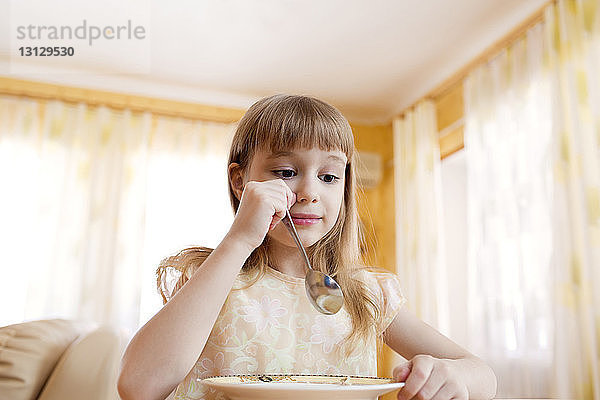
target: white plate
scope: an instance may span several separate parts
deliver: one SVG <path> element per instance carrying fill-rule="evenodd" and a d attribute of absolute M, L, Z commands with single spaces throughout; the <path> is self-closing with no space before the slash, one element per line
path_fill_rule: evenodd
<path fill-rule="evenodd" d="M 258 399 L 271 400 L 279 399 L 298 400 L 333 400 L 337 399 L 352 400 L 376 400 L 378 396 L 403 387 L 404 383 L 393 382 L 391 378 L 385 378 L 347 376 L 315 375 L 232 375 L 207 378 L 199 380 L 204 384 L 222 392 L 232 400 L 254 400 Z"/>

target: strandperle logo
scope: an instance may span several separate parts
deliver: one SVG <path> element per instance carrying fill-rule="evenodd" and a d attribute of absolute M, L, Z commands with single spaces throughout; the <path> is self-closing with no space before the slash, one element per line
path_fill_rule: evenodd
<path fill-rule="evenodd" d="M 18 40 L 86 40 L 91 47 L 94 41 L 101 40 L 142 40 L 146 38 L 146 31 L 143 25 L 134 25 L 131 20 L 127 20 L 127 24 L 114 26 L 108 25 L 103 26 L 91 25 L 84 19 L 81 24 L 74 27 L 67 25 L 56 26 L 54 25 L 21 25 L 16 28 Z"/>

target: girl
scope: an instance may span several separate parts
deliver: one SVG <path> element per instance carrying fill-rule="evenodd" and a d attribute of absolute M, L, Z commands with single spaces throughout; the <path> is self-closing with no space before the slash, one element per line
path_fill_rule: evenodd
<path fill-rule="evenodd" d="M 220 395 L 201 384 L 197 379 L 213 375 L 279 373 L 340 374 L 376 376 L 377 337 L 409 361 L 395 368 L 394 378 L 407 383 L 398 393 L 398 399 L 489 399 L 495 395 L 496 378 L 487 365 L 418 319 L 402 306 L 404 301 L 395 275 L 385 272 L 374 272 L 360 265 L 359 236 L 355 198 L 354 147 L 352 131 L 346 119 L 332 106 L 311 97 L 279 95 L 260 100 L 252 106 L 240 121 L 230 151 L 228 173 L 231 202 L 236 215 L 230 230 L 216 249 L 189 248 L 163 261 L 158 270 L 158 283 L 166 304 L 133 338 L 124 355 L 118 386 L 122 399 L 164 399 L 175 389 L 176 399 L 213 399 Z M 336 315 L 323 315 L 316 311 L 307 298 L 304 287 L 305 266 L 292 238 L 280 221 L 288 208 L 314 268 L 333 276 L 344 292 L 344 307 Z"/>

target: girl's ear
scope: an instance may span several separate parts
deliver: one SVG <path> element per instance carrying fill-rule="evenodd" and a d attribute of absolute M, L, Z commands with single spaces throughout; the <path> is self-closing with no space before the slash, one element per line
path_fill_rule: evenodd
<path fill-rule="evenodd" d="M 241 198 L 244 187 L 243 171 L 240 165 L 236 163 L 231 163 L 228 168 L 228 174 L 230 182 L 230 185 L 232 189 L 234 194 L 239 201 Z"/>

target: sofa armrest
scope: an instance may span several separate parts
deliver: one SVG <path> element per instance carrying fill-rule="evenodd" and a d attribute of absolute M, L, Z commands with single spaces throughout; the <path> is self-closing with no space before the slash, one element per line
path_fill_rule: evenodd
<path fill-rule="evenodd" d="M 0 328 L 0 400 L 29 400 L 36 399 L 45 382 L 65 350 L 87 328 L 80 323 L 72 321 L 55 319 L 31 321 L 7 326 Z"/>
<path fill-rule="evenodd" d="M 43 400 L 67 400 L 71 399 L 104 400 L 120 399 L 117 392 L 117 383 L 120 361 L 122 353 L 124 338 L 112 329 L 105 327 L 101 327 L 81 337 L 69 346 L 55 367 L 38 399 Z"/>

